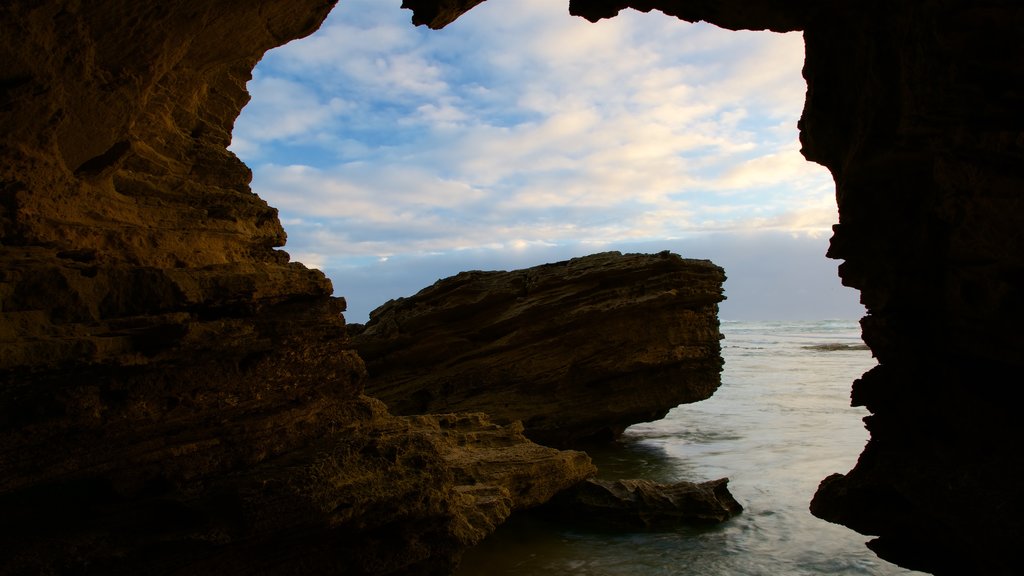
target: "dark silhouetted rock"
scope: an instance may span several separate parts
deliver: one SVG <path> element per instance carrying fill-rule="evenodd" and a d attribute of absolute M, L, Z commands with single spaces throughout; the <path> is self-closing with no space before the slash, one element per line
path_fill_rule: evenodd
<path fill-rule="evenodd" d="M 479 527 L 500 516 L 500 488 L 456 488 L 454 468 L 411 423 L 366 406 L 359 357 L 344 350 L 341 303 L 322 274 L 288 261 L 276 211 L 249 191 L 250 172 L 227 148 L 253 67 L 266 50 L 314 31 L 334 4 L 329 0 L 169 0 L 160 2 L 12 0 L 0 3 L 0 471 L 1 572 L 192 573 L 445 573 L 458 547 L 474 540 L 453 503 L 479 501 Z M 898 0 L 883 3 L 798 0 L 571 0 L 571 11 L 594 20 L 630 7 L 736 28 L 804 31 L 807 98 L 800 124 L 804 155 L 828 167 L 836 181 L 839 219 L 828 255 L 840 259 L 843 282 L 862 291 L 864 337 L 881 364 L 854 384 L 853 401 L 868 408 L 871 438 L 853 471 L 824 481 L 812 506 L 816 514 L 878 537 L 870 545 L 885 558 L 940 574 L 1016 574 L 1024 516 L 1022 430 L 1018 384 L 1024 368 L 1024 208 L 1024 119 L 1024 9 L 1013 0 Z M 420 21 L 439 27 L 479 2 L 474 0 L 406 0 Z M 336 453 L 352 476 L 338 477 L 319 455 Z"/>
<path fill-rule="evenodd" d="M 813 513 L 876 538 L 868 545 L 888 561 L 937 574 L 1013 574 L 1020 571 L 1016 550 L 1024 530 L 1024 497 L 1019 480 L 1024 472 L 1024 426 L 1020 418 L 1019 376 L 1024 370 L 1024 203 L 1024 42 L 1024 9 L 1019 2 L 1000 0 L 900 0 L 881 4 L 803 0 L 570 0 L 571 12 L 594 20 L 630 7 L 736 29 L 802 30 L 805 43 L 806 102 L 799 125 L 804 157 L 828 167 L 835 180 L 839 214 L 828 255 L 844 261 L 838 269 L 844 284 L 859 290 L 868 315 L 862 320 L 863 337 L 880 364 L 853 385 L 852 401 L 873 413 L 865 422 L 872 437 L 853 470 L 823 482 L 812 504 Z"/>
<path fill-rule="evenodd" d="M 687 524 L 707 524 L 720 523 L 741 513 L 742 507 L 727 490 L 728 479 L 724 478 L 700 483 L 682 482 L 671 484 L 663 484 L 644 479 L 608 480 L 590 479 L 562 492 L 544 506 L 543 512 L 556 514 L 565 521 L 596 526 L 659 529 L 665 529 Z"/>
<path fill-rule="evenodd" d="M 367 393 L 383 400 L 395 414 L 414 414 L 479 410 L 502 422 L 522 420 L 528 437 L 544 444 L 567 445 L 585 439 L 611 439 L 631 424 L 659 419 L 678 404 L 707 399 L 720 384 L 721 358 L 717 303 L 722 300 L 723 270 L 706 260 L 688 260 L 667 252 L 651 255 L 610 252 L 509 272 L 467 272 L 442 280 L 411 297 L 392 301 L 372 312 L 368 323 L 351 341 L 368 366 Z"/>

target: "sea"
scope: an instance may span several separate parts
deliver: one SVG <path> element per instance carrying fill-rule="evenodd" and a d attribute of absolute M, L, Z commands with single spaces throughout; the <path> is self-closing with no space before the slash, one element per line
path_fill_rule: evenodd
<path fill-rule="evenodd" d="M 864 544 L 871 538 L 813 517 L 807 508 L 820 480 L 832 473 L 850 471 L 869 436 L 861 423 L 867 411 L 849 406 L 851 382 L 877 363 L 862 342 L 858 322 L 850 320 L 788 322 L 722 322 L 724 367 L 721 386 L 710 399 L 677 407 L 662 420 L 630 426 L 617 443 L 588 451 L 605 479 L 646 478 L 661 482 L 700 481 L 728 477 L 730 491 L 744 507 L 742 514 L 720 525 L 652 531 L 610 531 L 523 513 L 515 515 L 486 540 L 466 554 L 455 576 L 525 576 L 830 575 L 918 575 L 877 558 Z"/>

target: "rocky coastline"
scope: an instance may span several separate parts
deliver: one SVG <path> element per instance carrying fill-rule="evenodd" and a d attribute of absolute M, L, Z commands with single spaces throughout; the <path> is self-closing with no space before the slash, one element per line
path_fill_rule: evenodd
<path fill-rule="evenodd" d="M 290 261 L 277 211 L 250 191 L 251 172 L 227 147 L 254 67 L 265 51 L 314 32 L 335 4 L 329 0 L 94 2 L 14 0 L 0 4 L 0 472 L 0 574 L 444 574 L 508 512 L 534 505 L 593 473 L 585 455 L 536 445 L 515 424 L 497 424 L 480 415 L 391 415 L 381 402 L 365 395 L 366 366 L 347 340 L 344 305 L 322 273 Z M 594 21 L 629 7 L 736 29 L 803 32 L 807 97 L 800 125 L 804 156 L 831 169 L 840 213 L 828 256 L 841 260 L 842 282 L 861 291 L 864 337 L 880 364 L 853 385 L 852 401 L 873 413 L 865 422 L 872 436 L 854 469 L 824 480 L 811 507 L 815 514 L 872 536 L 871 548 L 894 563 L 939 574 L 1015 574 L 1024 507 L 1018 480 L 1023 464 L 1016 384 L 1024 365 L 1024 344 L 1018 329 L 1024 316 L 1024 211 L 1021 206 L 1024 88 L 1020 37 L 1024 10 L 1007 0 L 902 0 L 885 4 L 788 0 L 570 0 L 570 12 Z M 403 0 L 416 23 L 441 28 L 483 0 Z M 615 433 L 620 421 L 581 434 Z"/>

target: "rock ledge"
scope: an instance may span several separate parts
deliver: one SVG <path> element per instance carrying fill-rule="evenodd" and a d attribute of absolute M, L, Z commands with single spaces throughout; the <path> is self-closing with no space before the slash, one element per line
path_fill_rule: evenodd
<path fill-rule="evenodd" d="M 614 438 L 630 424 L 659 419 L 675 406 L 708 398 L 719 385 L 722 365 L 717 305 L 722 299 L 723 269 L 706 260 L 690 260 L 668 252 L 650 255 L 608 252 L 511 272 L 466 272 L 440 281 L 413 296 L 392 301 L 373 311 L 366 327 L 351 326 L 352 344 L 366 363 L 370 375 L 366 392 L 383 400 L 395 414 L 485 412 L 499 422 L 522 421 L 527 437 L 547 445 L 570 445 L 583 440 Z"/>

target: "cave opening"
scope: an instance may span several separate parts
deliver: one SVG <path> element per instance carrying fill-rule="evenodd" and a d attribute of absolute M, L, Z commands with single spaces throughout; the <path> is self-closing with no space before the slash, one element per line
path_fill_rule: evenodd
<path fill-rule="evenodd" d="M 410 27 L 407 12 L 370 2 L 348 2 L 337 7 L 317 34 L 268 53 L 248 84 L 253 98 L 236 123 L 232 148 L 254 171 L 253 189 L 279 210 L 289 236 L 287 250 L 295 260 L 325 271 L 348 302 L 348 321 L 364 323 L 367 313 L 387 300 L 411 294 L 440 278 L 468 269 L 516 269 L 601 251 L 644 252 L 675 251 L 686 257 L 708 258 L 725 267 L 729 276 L 721 315 L 726 320 L 855 319 L 864 314 L 855 292 L 838 284 L 835 263 L 822 257 L 837 218 L 833 183 L 827 170 L 802 158 L 796 130 L 806 87 L 800 73 L 804 47 L 799 33 L 735 32 L 651 13 L 630 12 L 593 25 L 548 2 L 519 2 L 514 8 L 484 3 L 443 31 Z"/>
<path fill-rule="evenodd" d="M 482 491 L 468 508 L 447 507 L 466 492 L 449 474 L 463 449 L 440 435 L 440 425 L 465 427 L 464 440 L 489 425 L 484 419 L 395 416 L 364 392 L 365 362 L 346 343 L 341 301 L 326 278 L 274 251 L 286 240 L 277 210 L 251 191 L 252 171 L 227 149 L 253 67 L 269 49 L 314 33 L 335 3 L 320 0 L 265 2 L 76 3 L 18 0 L 0 5 L 0 259 L 0 350 L 4 486 L 6 573 L 160 572 L 194 562 L 195 573 L 226 573 L 224 566 L 278 570 L 332 571 L 341 557 L 401 572 L 430 543 L 458 541 L 424 561 L 448 568 L 516 503 L 525 507 L 545 496 L 507 474 L 482 479 L 485 486 L 515 496 L 500 510 Z M 1024 286 L 1020 192 L 1022 93 L 1020 39 L 1024 10 L 1004 0 L 945 2 L 909 0 L 888 5 L 791 1 L 571 0 L 569 10 L 597 21 L 632 3 L 735 29 L 803 30 L 807 92 L 800 124 L 804 154 L 833 173 L 842 224 L 834 228 L 829 251 L 845 284 L 861 291 L 863 337 L 880 363 L 852 384 L 852 402 L 869 410 L 870 440 L 851 471 L 826 477 L 811 502 L 812 514 L 877 537 L 868 545 L 884 558 L 942 574 L 1016 574 L 1021 521 L 1019 426 L 1014 399 L 1024 345 L 1017 329 Z M 663 77 L 611 73 L 686 52 L 686 38 L 661 34 L 672 20 L 652 17 L 619 38 L 605 26 L 577 36 L 536 14 L 519 36 L 492 45 L 515 20 L 488 2 L 449 32 L 492 16 L 472 43 L 448 32 L 430 34 L 447 49 L 421 60 L 359 57 L 365 46 L 420 47 L 408 24 L 349 31 L 349 45 L 314 51 L 315 63 L 344 86 L 361 86 L 335 62 L 348 58 L 373 80 L 367 92 L 394 96 L 378 109 L 359 107 L 373 98 L 326 98 L 287 78 L 263 77 L 298 114 L 281 107 L 255 122 L 263 141 L 236 134 L 235 149 L 256 168 L 256 189 L 284 210 L 296 259 L 325 268 L 352 303 L 349 320 L 387 297 L 412 291 L 387 271 L 414 270 L 416 255 L 431 279 L 464 267 L 499 267 L 487 254 L 534 255 L 565 238 L 590 251 L 621 241 L 680 240 L 699 229 L 711 248 L 721 246 L 747 186 L 708 190 L 711 201 L 657 187 L 680 175 L 714 183 L 715 166 L 665 152 L 658 137 L 690 139 L 707 127 L 745 128 L 770 114 L 722 114 L 703 125 L 670 115 L 661 130 L 594 155 L 589 147 L 643 125 L 632 116 L 618 127 L 601 112 L 629 105 L 637 87 L 651 88 L 655 104 L 718 105 L 743 92 L 741 82 L 705 101 L 670 92 L 698 74 L 685 60 Z M 549 450 L 507 429 L 494 440 L 558 457 L 543 477 L 566 488 L 592 470 L 578 452 Z M 404 0 L 418 7 L 417 19 L 439 27 L 482 0 Z M 713 258 L 731 270 L 724 318 L 741 309 L 743 268 L 689 243 L 678 251 Z M 342 165 L 355 178 L 382 164 L 389 180 L 362 187 L 315 177 Z M 781 252 L 749 230 L 748 256 L 780 278 L 791 277 L 763 255 Z M 108 486 L 79 492 L 81 507 L 48 506 L 42 523 L 24 502 L 65 502 L 67 486 Z M 562 177 L 525 190 L 495 183 L 537 172 Z M 317 138 L 347 162 L 318 167 L 308 161 Z M 584 100 L 550 86 L 592 86 L 604 80 L 599 100 Z M 375 295 L 361 301 L 353 282 L 368 262 Z M 486 262 L 442 270 L 445 249 Z M 836 292 L 833 264 L 821 258 L 827 231 L 813 257 Z M 518 113 L 503 122 L 478 120 L 486 106 Z M 445 76 L 464 69 L 469 55 L 487 77 Z M 479 521 L 471 534 L 443 532 L 469 516 Z M 556 149 L 535 153 L 540 133 L 561 138 Z M 785 290 L 808 311 L 817 291 Z M 810 554 L 807 572 L 842 572 Z M 762 187 L 745 205 L 772 206 L 770 190 Z M 417 447 L 402 433 L 382 443 L 381 430 L 416 430 Z M 265 186 L 270 167 L 283 176 L 278 195 Z M 445 100 L 414 101 L 409 92 L 437 90 Z M 718 166 L 731 169 L 765 156 L 752 153 Z M 403 254 L 380 238 L 412 242 L 415 250 Z M 798 453 L 814 431 L 783 441 Z M 545 222 L 549 234 L 531 235 L 523 224 Z M 581 188 L 572 177 L 582 168 L 596 170 Z M 303 224 L 314 232 L 313 250 L 303 249 Z M 398 533 L 360 529 L 367 524 L 400 526 Z M 522 73 L 490 84 L 500 67 Z M 410 468 L 389 466 L 406 447 Z M 598 61 L 596 70 L 573 65 L 576 57 Z M 755 41 L 742 54 L 772 53 Z M 461 172 L 440 162 L 454 151 Z M 516 2 L 518 15 L 542 3 Z M 372 161 L 369 152 L 383 150 L 389 162 Z M 775 60 L 742 78 L 773 71 Z M 357 506 L 321 506 L 357 497 Z M 813 414 L 805 405 L 780 414 Z M 831 191 L 817 199 L 832 211 Z M 359 140 L 358 129 L 385 139 Z M 373 3 L 345 2 L 370 13 Z M 521 220 L 491 218 L 512 210 Z M 773 290 L 754 279 L 759 296 Z"/>
<path fill-rule="evenodd" d="M 768 457 L 757 468 L 771 468 L 773 456 L 800 473 L 800 483 L 780 474 L 756 489 L 777 499 L 754 500 L 748 518 L 778 514 L 784 521 L 768 527 L 743 520 L 719 532 L 679 531 L 671 541 L 671 551 L 641 543 L 647 555 L 684 563 L 693 546 L 749 529 L 793 531 L 777 538 L 819 547 L 813 555 L 795 545 L 777 557 L 835 570 L 830 561 L 871 564 L 878 573 L 904 573 L 873 557 L 857 534 L 812 518 L 805 507 L 821 477 L 851 467 L 866 438 L 860 410 L 847 407 L 848 384 L 875 363 L 858 339 L 855 322 L 863 313 L 855 292 L 839 286 L 834 263 L 824 258 L 831 227 L 837 219 L 833 183 L 827 171 L 800 156 L 796 126 L 804 96 L 802 39 L 798 33 L 737 32 L 634 11 L 594 25 L 572 17 L 550 2 L 519 2 L 514 10 L 486 2 L 443 31 L 410 27 L 407 14 L 372 2 L 347 2 L 336 8 L 318 33 L 267 54 L 248 86 L 253 98 L 236 123 L 232 150 L 254 170 L 253 190 L 281 211 L 293 260 L 324 270 L 348 302 L 347 321 L 361 323 L 372 308 L 463 270 L 521 268 L 601 251 L 656 252 L 667 249 L 691 258 L 708 258 L 725 267 L 729 278 L 721 317 L 729 322 L 762 321 L 761 330 L 781 334 L 787 345 L 808 349 L 808 335 L 781 321 L 844 320 L 815 334 L 855 357 L 813 358 L 820 364 L 784 367 L 766 379 L 759 361 L 732 350 L 717 398 L 679 413 L 706 429 L 687 451 L 656 439 L 664 434 L 699 435 L 696 431 L 641 425 L 613 449 L 597 456 L 603 468 L 653 466 L 666 481 L 690 474 L 737 474 L 727 460 L 687 463 L 696 454 L 726 449 L 744 433 L 713 428 L 729 402 L 754 413 L 764 397 L 748 388 L 731 397 L 729 382 L 784 388 L 782 396 L 806 393 L 786 384 L 827 385 L 822 404 L 807 403 L 809 413 L 829 405 L 830 417 L 806 420 L 803 431 L 778 429 L 773 418 L 745 420 L 766 440 L 745 446 Z M 529 565 L 513 562 L 529 532 L 529 556 L 548 546 L 537 539 L 564 540 L 564 532 L 519 518 L 468 555 L 461 574 L 491 573 L 496 559 L 518 571 L 561 573 L 582 557 L 609 562 L 625 552 L 621 541 L 586 537 Z M 798 451 L 772 451 L 779 445 L 797 446 L 824 426 L 836 439 L 809 464 Z M 758 347 L 757 339 L 745 340 L 744 324 L 734 336 L 738 348 Z M 801 406 L 781 400 L 771 409 L 781 413 Z"/>

